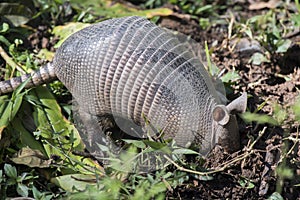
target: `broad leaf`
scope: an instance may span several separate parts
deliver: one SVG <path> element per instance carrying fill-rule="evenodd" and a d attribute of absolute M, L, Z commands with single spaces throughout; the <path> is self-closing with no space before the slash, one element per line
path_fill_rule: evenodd
<path fill-rule="evenodd" d="M 34 14 L 34 10 L 29 7 L 28 5 L 22 4 L 19 2 L 14 3 L 10 2 L 1 2 L 0 5 L 0 15 L 10 20 L 14 26 L 18 26 L 24 24 L 25 24 L 32 18 Z"/>
<path fill-rule="evenodd" d="M 90 24 L 77 22 L 69 22 L 71 23 L 67 23 L 69 24 L 54 27 L 53 31 L 52 31 L 54 35 L 59 37 L 60 38 L 59 42 L 56 43 L 55 48 L 57 48 L 72 34 L 88 26 L 90 26 Z"/>
<path fill-rule="evenodd" d="M 76 174 L 71 174 L 67 175 L 61 176 L 54 178 L 53 179 L 52 177 L 51 182 L 64 189 L 65 191 L 74 192 L 79 190 L 82 191 L 88 186 L 86 185 L 95 186 L 96 188 L 96 177 L 92 175 Z"/>
<path fill-rule="evenodd" d="M 120 3 L 116 3 L 111 1 L 105 0 L 92 0 L 88 1 L 76 0 L 71 0 L 72 5 L 79 10 L 83 7 L 83 8 L 87 9 L 91 9 L 92 13 L 93 13 L 100 16 L 104 16 L 107 18 L 112 18 L 137 15 L 135 16 L 143 16 L 149 18 L 151 18 L 155 16 L 167 16 L 173 13 L 173 11 L 167 8 L 160 8 L 145 10 L 139 10 L 135 8 L 131 7 L 128 7 L 127 5 Z"/>
<path fill-rule="evenodd" d="M 15 167 L 9 164 L 5 164 L 4 167 L 4 171 L 7 176 L 11 178 L 16 179 L 17 177 L 17 171 Z"/>
<path fill-rule="evenodd" d="M 1 97 L 0 100 L 0 140 L 1 138 L 3 129 L 6 128 L 10 121 L 12 121 L 15 116 L 17 113 L 21 105 L 23 98 L 23 97 L 26 92 L 23 92 L 21 93 L 22 90 L 30 79 L 28 79 L 19 86 L 17 88 L 13 93 L 11 99 L 9 100 L 7 96 Z"/>
<path fill-rule="evenodd" d="M 102 167 L 96 162 L 91 159 L 83 159 L 83 157 L 75 155 L 71 152 L 76 151 L 84 151 L 84 145 L 81 140 L 80 136 L 76 128 L 62 115 L 60 107 L 57 103 L 53 95 L 49 92 L 47 88 L 43 87 L 39 87 L 31 91 L 31 95 L 37 95 L 36 104 L 40 106 L 34 106 L 34 117 L 35 123 L 37 127 L 38 132 L 43 141 L 43 144 L 48 157 L 55 155 L 59 156 L 70 169 L 78 170 L 82 173 L 89 173 L 93 174 L 97 171 L 103 171 Z"/>
<path fill-rule="evenodd" d="M 46 168 L 50 166 L 51 162 L 51 159 L 47 159 L 40 151 L 31 149 L 27 147 L 23 147 L 15 156 L 16 157 L 11 158 L 12 161 L 17 164 L 21 164 L 26 165 L 30 167 Z"/>

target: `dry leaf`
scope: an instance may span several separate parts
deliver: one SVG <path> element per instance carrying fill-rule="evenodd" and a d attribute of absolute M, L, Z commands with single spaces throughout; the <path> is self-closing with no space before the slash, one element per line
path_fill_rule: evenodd
<path fill-rule="evenodd" d="M 273 9 L 271 8 L 275 8 L 282 2 L 279 0 L 271 0 L 267 2 L 252 2 L 249 7 L 249 10 L 258 10 L 266 8 Z"/>

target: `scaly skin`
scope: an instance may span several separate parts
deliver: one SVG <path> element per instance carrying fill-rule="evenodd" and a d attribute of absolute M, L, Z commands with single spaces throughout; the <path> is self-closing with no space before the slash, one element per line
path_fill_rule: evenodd
<path fill-rule="evenodd" d="M 47 83 L 51 82 L 57 79 L 57 77 L 54 71 L 54 67 L 53 67 L 52 63 L 47 63 L 47 64 L 40 68 L 40 69 L 29 74 L 27 74 L 4 81 L 0 82 L 0 95 L 13 92 L 18 86 L 24 82 L 29 79 L 28 83 L 26 84 L 25 88 L 30 88 Z"/>

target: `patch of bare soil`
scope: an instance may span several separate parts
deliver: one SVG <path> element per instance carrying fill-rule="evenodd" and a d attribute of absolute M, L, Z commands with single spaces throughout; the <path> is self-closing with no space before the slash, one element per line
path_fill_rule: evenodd
<path fill-rule="evenodd" d="M 221 148 L 215 148 L 208 158 L 205 167 L 217 169 L 226 165 L 226 169 L 213 175 L 209 180 L 203 180 L 195 179 L 186 184 L 181 186 L 174 191 L 167 194 L 167 198 L 171 199 L 175 198 L 184 199 L 265 199 L 278 190 L 285 199 L 300 199 L 300 188 L 295 185 L 300 183 L 300 150 L 298 146 L 293 147 L 293 143 L 283 139 L 289 136 L 297 137 L 297 131 L 298 124 L 293 124 L 288 117 L 285 127 L 274 127 L 266 124 L 260 125 L 254 123 L 250 124 L 246 124 L 240 119 L 241 150 L 232 154 L 224 153 Z M 300 84 L 300 49 L 299 45 L 300 37 L 296 35 L 290 38 L 293 42 L 292 46 L 284 55 L 278 55 L 269 63 L 258 65 L 253 65 L 248 63 L 249 58 L 246 58 L 237 51 L 229 49 L 230 41 L 227 41 L 227 27 L 223 26 L 216 26 L 204 31 L 198 25 L 195 21 L 179 15 L 171 17 L 161 18 L 160 25 L 189 35 L 203 45 L 205 40 L 210 44 L 217 42 L 212 58 L 216 65 L 227 70 L 237 70 L 241 78 L 237 83 L 233 85 L 234 92 L 228 96 L 231 100 L 245 90 L 249 95 L 247 108 L 252 112 L 259 107 L 262 103 L 267 102 L 259 112 L 269 114 L 273 113 L 273 106 L 275 102 L 284 108 L 294 104 L 296 98 L 299 94 Z M 293 174 L 290 178 L 285 177 L 279 172 L 282 163 L 286 164 L 291 170 Z M 241 13 L 244 17 L 254 16 L 253 12 L 246 11 Z M 291 149 L 288 156 L 283 155 Z"/>

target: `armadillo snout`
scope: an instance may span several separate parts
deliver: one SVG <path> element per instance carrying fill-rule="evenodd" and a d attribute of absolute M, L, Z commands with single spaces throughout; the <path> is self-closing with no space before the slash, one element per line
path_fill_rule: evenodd
<path fill-rule="evenodd" d="M 222 105 L 218 105 L 214 108 L 213 113 L 213 126 L 214 136 L 212 140 L 212 147 L 216 144 L 218 144 L 224 148 L 227 152 L 233 152 L 239 149 L 240 147 L 240 143 L 239 130 L 237 122 L 236 117 L 234 114 L 230 114 L 234 111 L 240 113 L 245 112 L 246 107 L 247 103 L 247 94 L 243 93 L 240 97 L 236 99 L 226 106 Z"/>

